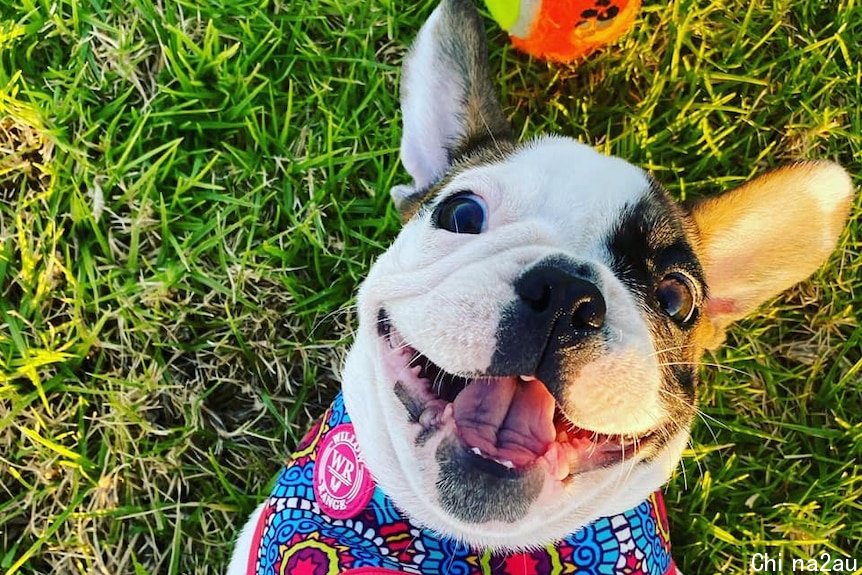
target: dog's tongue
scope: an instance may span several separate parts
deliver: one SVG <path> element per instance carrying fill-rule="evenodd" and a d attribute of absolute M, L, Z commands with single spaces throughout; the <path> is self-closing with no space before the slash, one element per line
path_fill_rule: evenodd
<path fill-rule="evenodd" d="M 478 378 L 468 385 L 454 400 L 454 418 L 462 441 L 471 449 L 478 448 L 484 456 L 501 461 L 511 461 L 515 467 L 524 467 L 534 462 L 546 452 L 557 436 L 553 420 L 555 406 L 554 399 L 540 380 L 525 381 L 515 377 L 500 378 Z"/>

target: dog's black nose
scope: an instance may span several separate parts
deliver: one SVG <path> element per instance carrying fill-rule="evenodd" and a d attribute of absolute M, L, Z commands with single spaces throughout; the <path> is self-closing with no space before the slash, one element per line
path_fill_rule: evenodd
<path fill-rule="evenodd" d="M 560 390 L 564 365 L 569 369 L 587 362 L 601 353 L 606 340 L 605 327 L 607 307 L 594 271 L 590 266 L 562 256 L 553 256 L 540 261 L 521 273 L 513 282 L 515 298 L 503 308 L 498 326 L 496 347 L 487 371 L 488 375 L 535 375 L 556 395 Z"/>
<path fill-rule="evenodd" d="M 596 285 L 575 275 L 568 270 L 554 266 L 537 266 L 524 273 L 514 284 L 515 292 L 537 316 L 542 316 L 548 324 L 555 323 L 565 317 L 569 317 L 571 329 L 588 331 L 597 330 L 603 326 L 606 312 L 606 306 L 604 298 Z"/>

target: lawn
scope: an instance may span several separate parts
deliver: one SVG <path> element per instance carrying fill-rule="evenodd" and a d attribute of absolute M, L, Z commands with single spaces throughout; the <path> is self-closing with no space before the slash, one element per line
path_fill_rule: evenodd
<path fill-rule="evenodd" d="M 400 61 L 434 3 L 381 0 L 185 0 L 0 0 L 0 573 L 215 574 L 226 565 L 233 537 L 308 423 L 325 408 L 338 386 L 339 367 L 355 323 L 351 297 L 366 271 L 399 228 L 387 191 L 407 178 L 397 159 L 400 133 L 397 93 Z M 862 7 L 857 0 L 680 0 L 668 3 L 646 0 L 634 30 L 625 40 L 572 67 L 535 62 L 513 51 L 499 28 L 488 20 L 491 59 L 506 113 L 524 137 L 544 131 L 562 132 L 648 168 L 678 198 L 699 197 L 731 188 L 764 169 L 801 158 L 838 160 L 862 183 Z M 701 393 L 703 414 L 682 464 L 666 492 L 677 561 L 686 573 L 748 573 L 754 552 L 785 557 L 862 557 L 862 205 L 857 195 L 853 222 L 828 266 L 733 329 L 725 349 L 707 358 Z"/>

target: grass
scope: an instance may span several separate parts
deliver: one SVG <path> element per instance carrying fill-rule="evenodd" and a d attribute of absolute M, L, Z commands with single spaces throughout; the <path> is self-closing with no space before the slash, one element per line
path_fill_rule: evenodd
<path fill-rule="evenodd" d="M 309 420 L 321 412 L 337 388 L 338 369 L 354 323 L 350 299 L 367 268 L 399 228 L 387 189 L 407 179 L 396 158 L 400 134 L 396 95 L 400 60 L 433 3 L 349 0 L 197 2 L 0 0 L 0 573 L 214 573 L 227 563 L 233 537 Z M 498 28 L 489 24 L 492 61 L 506 112 L 524 136 L 548 130 L 572 135 L 648 168 L 680 199 L 718 193 L 771 166 L 801 158 L 831 158 L 846 166 L 859 185 L 862 172 L 862 7 L 857 0 L 681 0 L 645 3 L 633 34 L 575 67 L 555 67 L 515 54 Z M 745 573 L 754 552 L 792 557 L 862 557 L 862 259 L 862 210 L 858 196 L 852 224 L 828 266 L 732 330 L 726 347 L 708 360 L 701 394 L 704 417 L 668 494 L 675 554 L 687 573 Z"/>

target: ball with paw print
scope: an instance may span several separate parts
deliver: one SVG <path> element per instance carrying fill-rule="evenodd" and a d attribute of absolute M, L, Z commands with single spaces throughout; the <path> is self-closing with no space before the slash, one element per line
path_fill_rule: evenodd
<path fill-rule="evenodd" d="M 632 27 L 640 5 L 640 0 L 485 0 L 493 17 L 509 34 L 515 47 L 536 57 L 557 62 L 572 62 L 618 39 Z"/>

